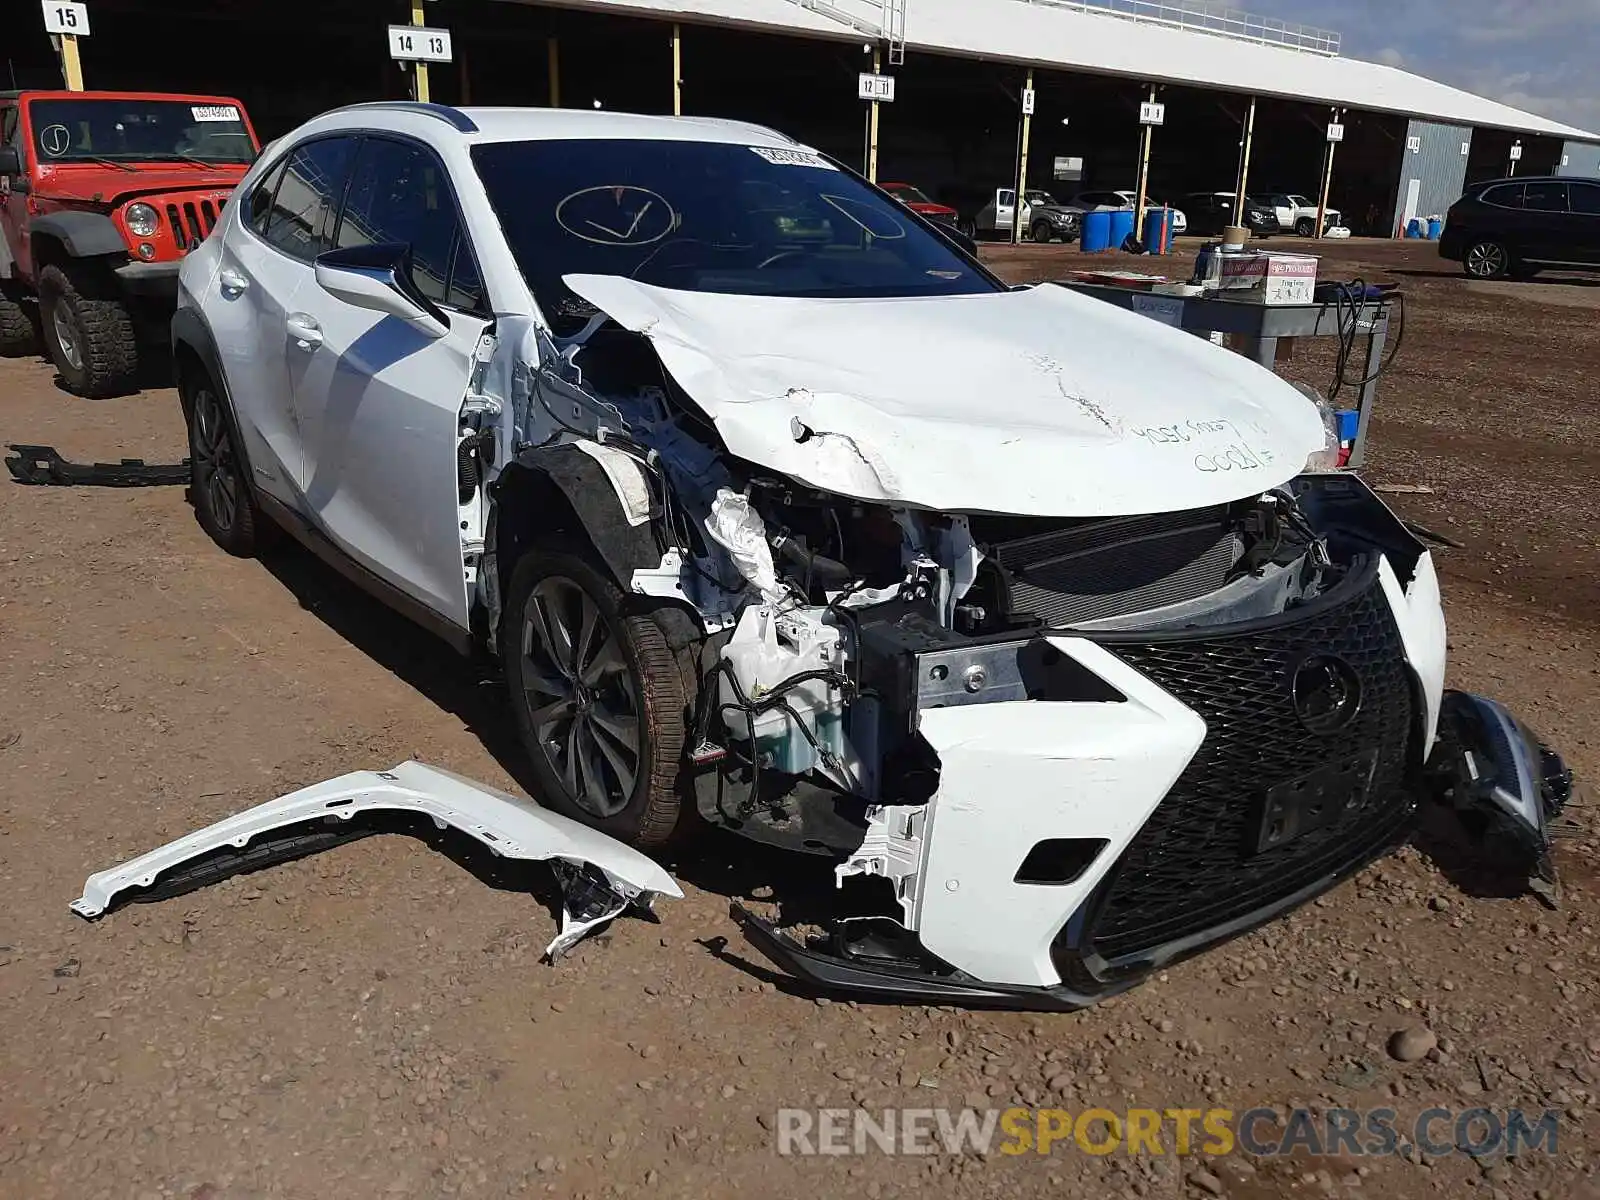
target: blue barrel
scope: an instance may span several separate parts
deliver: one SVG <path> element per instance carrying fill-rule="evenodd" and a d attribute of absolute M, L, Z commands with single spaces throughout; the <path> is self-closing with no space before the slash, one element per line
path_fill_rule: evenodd
<path fill-rule="evenodd" d="M 1427 235 L 1430 240 L 1439 240 L 1442 235 L 1444 224 L 1443 219 L 1433 218 L 1428 221 L 1428 226 Z"/>
<path fill-rule="evenodd" d="M 1417 218 L 1414 218 L 1409 221 L 1406 231 L 1406 238 L 1419 239 L 1425 237 L 1425 227 L 1423 221 Z"/>
<path fill-rule="evenodd" d="M 1120 250 L 1125 242 L 1135 232 L 1135 212 L 1130 209 L 1111 211 L 1109 215 L 1111 220 L 1109 245 L 1112 250 Z"/>
<path fill-rule="evenodd" d="M 1170 209 L 1156 208 L 1146 212 L 1142 240 L 1151 254 L 1166 255 L 1171 248 L 1173 234 L 1172 229 L 1172 214 Z"/>
<path fill-rule="evenodd" d="M 1083 214 L 1080 245 L 1084 252 L 1095 253 L 1107 250 L 1111 245 L 1111 213 L 1107 211 L 1091 211 Z"/>

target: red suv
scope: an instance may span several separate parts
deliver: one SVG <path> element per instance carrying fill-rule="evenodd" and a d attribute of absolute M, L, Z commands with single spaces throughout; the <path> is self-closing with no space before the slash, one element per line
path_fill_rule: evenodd
<path fill-rule="evenodd" d="M 136 377 L 140 342 L 166 340 L 181 261 L 210 231 L 233 188 L 259 153 L 258 140 L 241 103 L 228 97 L 118 92 L 0 91 L 0 355 L 36 353 L 41 335 L 67 386 L 83 396 L 104 396 L 130 390 Z"/>

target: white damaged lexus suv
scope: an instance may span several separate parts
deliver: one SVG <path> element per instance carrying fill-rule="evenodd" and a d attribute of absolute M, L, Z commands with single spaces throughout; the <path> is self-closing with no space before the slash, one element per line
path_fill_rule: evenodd
<path fill-rule="evenodd" d="M 1529 876 L 1553 883 L 1547 829 L 1572 783 L 1560 759 L 1493 701 L 1445 690 L 1445 626 L 1434 564 L 1421 541 L 1353 474 L 1326 471 L 1327 428 L 1315 402 L 1262 367 L 1198 338 L 1050 284 L 1009 288 L 926 221 L 827 156 L 768 129 L 733 121 L 383 102 L 328 112 L 281 139 L 254 165 L 213 233 L 184 263 L 173 333 L 199 522 L 225 551 L 249 555 L 270 525 L 285 529 L 383 600 L 460 648 L 497 653 L 541 803 L 647 851 L 710 825 L 833 862 L 840 918 L 806 939 L 736 907 L 748 937 L 775 962 L 821 987 L 947 1003 L 1076 1008 L 1305 901 L 1409 837 L 1420 804 L 1449 803 L 1521 849 Z"/>

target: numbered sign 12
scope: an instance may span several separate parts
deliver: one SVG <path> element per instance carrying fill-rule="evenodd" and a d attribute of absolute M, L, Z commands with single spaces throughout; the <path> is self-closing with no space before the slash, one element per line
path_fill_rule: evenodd
<path fill-rule="evenodd" d="M 46 32 L 53 35 L 87 36 L 91 33 L 87 5 L 73 0 L 43 0 L 42 7 Z"/>
<path fill-rule="evenodd" d="M 453 58 L 450 32 L 445 29 L 400 25 L 388 26 L 389 56 L 398 61 L 450 63 Z"/>

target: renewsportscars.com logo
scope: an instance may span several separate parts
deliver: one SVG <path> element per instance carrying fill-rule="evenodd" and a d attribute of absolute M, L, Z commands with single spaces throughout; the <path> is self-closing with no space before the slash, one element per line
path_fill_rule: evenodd
<path fill-rule="evenodd" d="M 1014 1107 L 1006 1109 L 891 1108 L 874 1112 L 859 1108 L 779 1109 L 775 1128 L 778 1155 L 828 1155 L 1041 1154 L 1079 1152 L 1095 1155 L 1227 1155 L 1237 1150 L 1259 1157 L 1293 1155 L 1370 1157 L 1421 1153 L 1438 1158 L 1459 1152 L 1474 1157 L 1558 1151 L 1559 1113 L 1552 1111 L 1428 1108 L 1407 1120 L 1394 1108 L 1292 1110 L 1285 1116 L 1267 1107 L 1244 1110 L 1186 1108 L 1071 1111 Z"/>

